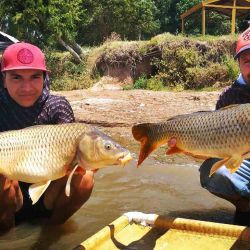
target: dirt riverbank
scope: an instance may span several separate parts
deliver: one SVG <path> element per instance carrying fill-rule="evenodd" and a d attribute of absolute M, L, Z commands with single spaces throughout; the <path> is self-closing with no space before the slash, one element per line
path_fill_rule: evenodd
<path fill-rule="evenodd" d="M 56 92 L 56 94 L 63 95 L 68 99 L 72 106 L 77 120 L 97 126 L 102 127 L 106 130 L 112 132 L 119 132 L 124 131 L 125 133 L 130 132 L 130 128 L 134 123 L 145 122 L 157 122 L 165 120 L 170 117 L 177 115 L 203 110 L 210 110 L 214 109 L 216 101 L 221 91 L 205 92 L 190 91 L 182 92 L 176 92 L 136 90 L 125 91 L 121 90 L 102 90 L 98 91 L 90 90 L 77 90 L 73 91 L 68 91 Z"/>

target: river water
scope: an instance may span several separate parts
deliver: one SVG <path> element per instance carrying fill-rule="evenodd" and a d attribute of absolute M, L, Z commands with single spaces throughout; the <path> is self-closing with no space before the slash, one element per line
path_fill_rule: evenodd
<path fill-rule="evenodd" d="M 5 234 L 0 236 L 0 249 L 71 249 L 79 244 L 87 238 L 126 212 L 131 211 L 138 211 L 146 213 L 153 213 L 170 216 L 205 220 L 226 223 L 231 223 L 234 209 L 232 205 L 222 199 L 216 197 L 211 194 L 200 186 L 199 179 L 199 167 L 200 163 L 184 156 L 165 156 L 165 149 L 161 148 L 155 152 L 144 162 L 140 168 L 136 168 L 136 163 L 135 159 L 124 168 L 120 167 L 111 167 L 98 171 L 95 175 L 95 186 L 92 195 L 86 204 L 62 226 L 53 227 L 43 226 L 42 222 L 36 221 L 29 223 L 24 223 Z M 127 138 L 119 138 L 120 142 L 133 152 L 138 152 L 139 146 Z M 112 137 L 119 137 L 117 134 Z M 136 159 L 136 154 L 132 154 Z"/>

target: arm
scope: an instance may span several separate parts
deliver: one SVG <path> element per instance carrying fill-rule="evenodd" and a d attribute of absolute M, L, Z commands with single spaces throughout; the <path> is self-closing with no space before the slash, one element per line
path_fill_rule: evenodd
<path fill-rule="evenodd" d="M 52 95 L 48 102 L 49 111 L 50 123 L 53 124 L 68 123 L 75 122 L 75 119 L 73 111 L 69 103 L 66 99 L 65 97 L 57 96 Z"/>
<path fill-rule="evenodd" d="M 6 230 L 14 226 L 15 222 L 15 212 L 19 210 L 22 207 L 23 203 L 23 198 L 21 190 L 18 184 L 18 181 L 13 181 L 0 174 L 0 230 Z"/>
<path fill-rule="evenodd" d="M 228 87 L 230 88 L 226 88 L 220 95 L 218 100 L 216 104 L 216 110 L 221 109 L 219 108 L 225 107 L 229 105 L 237 103 L 236 92 L 232 87 Z"/>

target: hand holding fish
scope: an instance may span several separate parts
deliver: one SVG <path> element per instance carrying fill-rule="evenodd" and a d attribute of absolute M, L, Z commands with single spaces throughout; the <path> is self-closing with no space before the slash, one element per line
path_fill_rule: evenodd
<path fill-rule="evenodd" d="M 0 226 L 0 230 L 5 230 L 13 226 L 15 221 L 14 213 L 20 209 L 22 207 L 23 203 L 23 198 L 21 190 L 19 186 L 18 181 L 15 180 L 13 181 L 0 174 Z"/>

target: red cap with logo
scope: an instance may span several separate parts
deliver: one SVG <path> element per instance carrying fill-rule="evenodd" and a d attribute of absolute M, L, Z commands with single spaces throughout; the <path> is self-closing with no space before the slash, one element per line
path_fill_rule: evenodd
<path fill-rule="evenodd" d="M 242 33 L 239 38 L 237 42 L 236 51 L 236 53 L 235 58 L 238 58 L 240 54 L 241 53 L 246 50 L 250 49 L 250 27 Z"/>
<path fill-rule="evenodd" d="M 16 43 L 11 45 L 7 47 L 3 53 L 2 57 L 2 61 L 1 70 L 3 72 L 11 70 L 24 69 L 35 69 L 45 71 L 49 71 L 46 69 L 45 58 L 43 52 L 37 47 L 31 44 L 23 42 L 19 42 L 21 43 Z"/>

